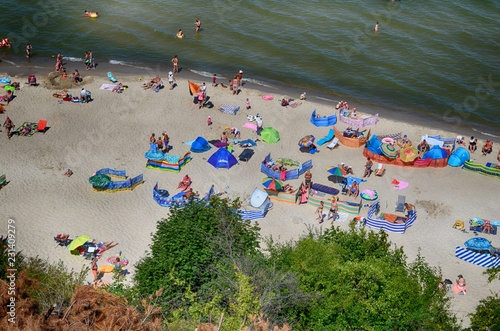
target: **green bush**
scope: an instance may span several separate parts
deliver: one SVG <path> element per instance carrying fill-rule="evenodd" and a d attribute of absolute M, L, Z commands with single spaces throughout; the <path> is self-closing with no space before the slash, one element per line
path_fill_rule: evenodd
<path fill-rule="evenodd" d="M 305 310 L 300 313 L 301 319 L 299 329 L 320 330 L 399 329 L 397 330 L 435 329 L 458 330 L 455 317 L 447 313 L 448 301 L 443 292 L 437 289 L 439 281 L 438 272 L 429 267 L 420 256 L 414 263 L 408 264 L 401 249 L 391 250 L 385 232 L 375 233 L 352 229 L 348 232 L 333 228 L 320 235 L 310 235 L 293 244 L 276 245 L 270 251 L 277 264 L 286 269 L 297 273 L 304 291 L 317 294 L 321 297 Z"/>
<path fill-rule="evenodd" d="M 500 330 L 500 297 L 498 293 L 496 293 L 492 296 L 489 296 L 485 299 L 480 300 L 480 304 L 476 307 L 476 311 L 469 315 L 471 319 L 471 325 L 469 330 L 475 331 Z"/>
<path fill-rule="evenodd" d="M 157 230 L 152 239 L 151 249 L 144 258 L 136 264 L 135 281 L 141 293 L 153 293 L 163 287 L 166 299 L 180 298 L 188 286 L 194 294 L 219 276 L 214 270 L 221 259 L 233 256 L 253 255 L 258 254 L 259 240 L 259 228 L 243 220 L 235 210 L 239 202 L 213 197 L 208 204 L 204 201 L 192 201 L 183 208 L 171 208 L 169 219 L 163 219 L 157 223 Z M 177 285 L 172 279 L 180 280 L 184 286 Z M 234 270 L 229 271 L 233 274 Z"/>

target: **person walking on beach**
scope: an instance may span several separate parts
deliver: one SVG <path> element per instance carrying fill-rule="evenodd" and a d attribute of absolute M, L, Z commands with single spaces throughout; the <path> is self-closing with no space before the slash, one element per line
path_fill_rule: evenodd
<path fill-rule="evenodd" d="M 217 86 L 216 79 L 216 74 L 213 75 L 213 80 L 212 87 L 213 87 Z"/>
<path fill-rule="evenodd" d="M 7 117 L 3 125 L 6 129 L 7 136 L 9 140 L 11 139 L 10 136 L 10 131 L 15 128 L 15 126 L 8 116 Z"/>
<path fill-rule="evenodd" d="M 31 54 L 32 47 L 31 44 L 28 44 L 26 47 L 27 58 L 30 58 Z"/>
<path fill-rule="evenodd" d="M 371 173 L 371 169 L 373 165 L 373 163 L 369 157 L 368 156 L 365 166 L 365 171 L 363 177 L 364 179 L 366 176 L 370 177 Z"/>
<path fill-rule="evenodd" d="M 196 32 L 200 32 L 199 31 L 201 27 L 201 21 L 198 19 L 196 19 L 195 23 L 194 23 L 196 27 Z"/>
<path fill-rule="evenodd" d="M 323 213 L 324 203 L 322 200 L 314 213 L 318 214 L 318 224 L 321 224 L 323 219 Z"/>
<path fill-rule="evenodd" d="M 327 220 L 329 220 L 332 214 L 333 219 L 332 222 L 336 221 L 335 220 L 336 215 L 338 207 L 337 204 L 338 199 L 337 197 L 333 197 L 331 201 L 331 205 L 327 218 Z"/>
<path fill-rule="evenodd" d="M 171 70 L 168 74 L 169 89 L 172 90 L 173 90 L 174 83 L 175 79 L 173 75 L 173 73 Z"/>
<path fill-rule="evenodd" d="M 178 57 L 176 54 L 173 59 L 171 61 L 173 65 L 173 74 L 178 73 Z"/>
<path fill-rule="evenodd" d="M 239 88 L 239 81 L 237 77 L 238 76 L 235 76 L 232 82 L 233 90 L 233 95 L 238 94 Z"/>
<path fill-rule="evenodd" d="M 89 56 L 88 52 L 85 52 L 85 57 L 84 61 L 86 69 L 86 70 L 90 70 L 90 63 Z"/>
<path fill-rule="evenodd" d="M 376 32 L 378 32 L 379 24 L 377 21 L 374 28 L 375 33 Z"/>
<path fill-rule="evenodd" d="M 95 60 L 93 56 L 93 53 L 90 49 L 89 51 L 89 67 L 92 67 L 95 71 Z"/>

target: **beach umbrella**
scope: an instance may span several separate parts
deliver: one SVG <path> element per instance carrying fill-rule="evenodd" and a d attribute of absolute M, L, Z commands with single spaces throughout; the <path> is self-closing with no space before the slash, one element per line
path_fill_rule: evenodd
<path fill-rule="evenodd" d="M 311 145 L 315 141 L 315 137 L 312 135 L 307 135 L 300 140 L 298 144 L 301 147 L 307 147 Z"/>
<path fill-rule="evenodd" d="M 378 195 L 376 191 L 368 190 L 370 189 L 366 189 L 362 191 L 361 190 L 360 195 L 361 197 L 366 200 L 371 201 L 378 199 Z"/>
<path fill-rule="evenodd" d="M 408 146 L 401 150 L 400 155 L 400 159 L 404 162 L 411 162 L 417 158 L 418 156 L 418 150 L 411 146 Z"/>
<path fill-rule="evenodd" d="M 271 127 L 266 127 L 262 129 L 261 134 L 262 140 L 267 143 L 275 143 L 279 141 L 280 139 L 279 133 L 278 131 Z"/>
<path fill-rule="evenodd" d="M 80 236 L 73 240 L 69 246 L 68 245 L 68 250 L 71 251 L 84 244 L 90 239 L 90 235 L 82 235 L 84 236 Z"/>
<path fill-rule="evenodd" d="M 89 184 L 90 182 L 93 186 L 100 187 L 104 187 L 108 186 L 111 182 L 111 177 L 110 177 L 107 175 L 101 174 L 97 174 L 99 175 L 95 175 L 89 178 Z"/>
<path fill-rule="evenodd" d="M 328 180 L 334 183 L 341 183 L 343 182 L 345 178 L 341 176 L 334 175 L 330 175 L 329 177 L 328 175 Z"/>
<path fill-rule="evenodd" d="M 440 147 L 439 145 L 435 145 L 427 152 L 426 152 L 422 158 L 423 159 L 429 159 L 427 158 L 434 159 L 442 159 L 447 157 L 448 156 L 448 152 Z"/>
<path fill-rule="evenodd" d="M 477 250 L 488 250 L 493 247 L 489 241 L 485 238 L 480 237 L 476 237 L 466 241 L 464 244 L 466 248 Z"/>
<path fill-rule="evenodd" d="M 380 146 L 380 147 L 382 154 L 388 157 L 389 158 L 396 158 L 397 156 L 397 152 L 394 146 L 393 146 L 389 144 L 385 143 Z"/>
<path fill-rule="evenodd" d="M 263 186 L 266 188 L 277 191 L 283 188 L 283 184 L 281 181 L 271 177 L 266 177 L 262 182 Z"/>
<path fill-rule="evenodd" d="M 342 176 L 347 175 L 347 172 L 343 169 L 339 167 L 335 167 L 331 166 L 333 167 L 328 167 L 326 168 L 327 172 L 333 175 L 338 176 Z"/>

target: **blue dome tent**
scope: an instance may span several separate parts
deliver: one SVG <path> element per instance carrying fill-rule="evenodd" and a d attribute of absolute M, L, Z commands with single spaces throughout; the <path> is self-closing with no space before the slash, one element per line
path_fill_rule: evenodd
<path fill-rule="evenodd" d="M 191 150 L 192 152 L 201 153 L 207 151 L 211 149 L 211 147 L 207 141 L 207 140 L 202 137 L 198 137 L 192 142 L 191 146 Z"/>
<path fill-rule="evenodd" d="M 236 158 L 225 148 L 219 148 L 208 160 L 207 162 L 214 166 L 215 168 L 219 168 L 224 167 L 228 169 L 232 167 L 233 165 L 238 164 L 238 162 Z"/>

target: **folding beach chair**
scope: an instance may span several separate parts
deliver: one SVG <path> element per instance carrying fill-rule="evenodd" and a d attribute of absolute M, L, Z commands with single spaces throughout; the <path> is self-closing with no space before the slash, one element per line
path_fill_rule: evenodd
<path fill-rule="evenodd" d="M 0 176 L 0 188 L 1 188 L 7 184 L 6 177 L 5 173 L 4 175 Z"/>
<path fill-rule="evenodd" d="M 338 148 L 338 142 L 339 142 L 338 138 L 334 138 L 330 144 L 326 146 L 328 149 L 332 150 L 336 148 L 337 146 Z"/>
<path fill-rule="evenodd" d="M 41 132 L 45 133 L 47 121 L 45 120 L 40 120 L 38 124 L 37 129 L 40 133 Z"/>
<path fill-rule="evenodd" d="M 379 163 L 377 168 L 374 172 L 375 175 L 378 176 L 382 177 L 384 175 L 385 171 L 385 164 Z"/>
<path fill-rule="evenodd" d="M 404 212 L 406 207 L 405 206 L 405 201 L 406 197 L 403 195 L 399 195 L 398 198 L 398 200 L 395 207 L 395 211 L 398 212 Z"/>
<path fill-rule="evenodd" d="M 29 75 L 28 82 L 29 85 L 33 85 L 35 86 L 37 85 L 36 80 L 36 79 L 35 75 Z"/>

